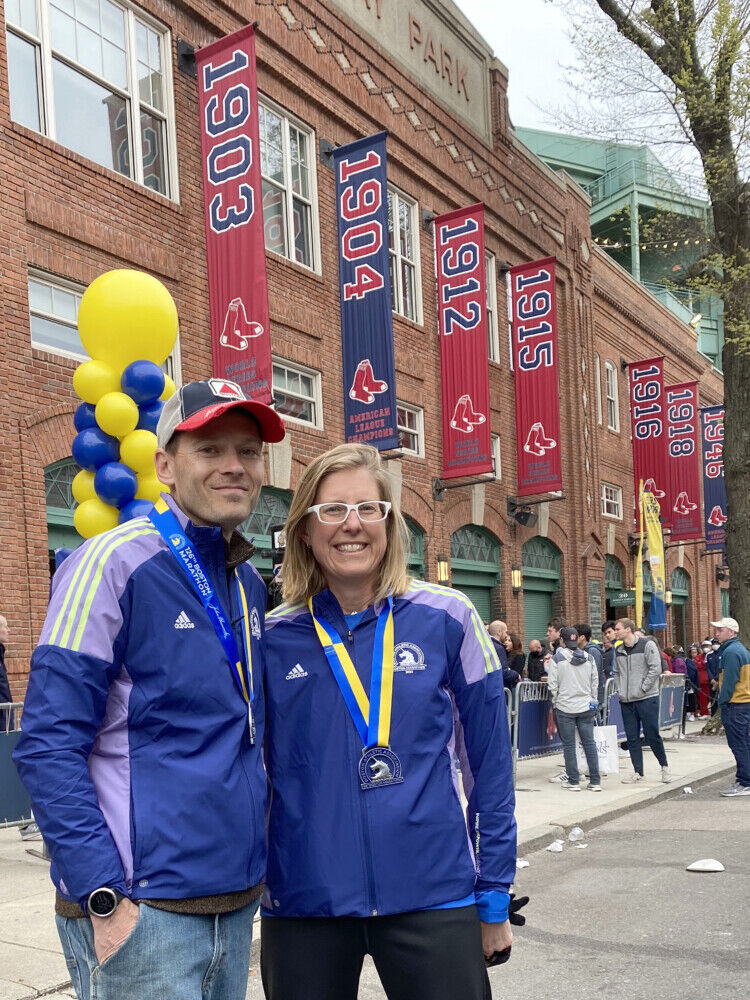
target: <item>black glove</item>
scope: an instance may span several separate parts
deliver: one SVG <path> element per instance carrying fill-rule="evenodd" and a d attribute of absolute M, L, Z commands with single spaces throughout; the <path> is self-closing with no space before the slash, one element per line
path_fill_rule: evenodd
<path fill-rule="evenodd" d="M 509 921 L 512 925 L 523 926 L 526 921 L 526 917 L 518 912 L 530 901 L 528 896 L 516 898 L 514 893 L 510 892 L 509 917 Z"/>
<path fill-rule="evenodd" d="M 507 948 L 501 951 L 495 951 L 489 958 L 485 957 L 485 963 L 486 967 L 490 967 L 506 963 L 510 959 L 512 946 L 508 946 Z"/>

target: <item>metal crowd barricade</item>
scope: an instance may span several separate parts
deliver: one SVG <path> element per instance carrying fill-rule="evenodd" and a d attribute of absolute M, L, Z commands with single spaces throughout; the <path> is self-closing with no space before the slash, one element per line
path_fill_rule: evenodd
<path fill-rule="evenodd" d="M 29 797 L 21 782 L 11 757 L 12 752 L 20 736 L 20 722 L 22 703 L 0 703 L 0 827 L 22 826 L 31 821 L 31 805 Z"/>
<path fill-rule="evenodd" d="M 551 699 L 547 683 L 524 680 L 518 683 L 514 690 L 513 705 L 513 770 L 515 782 L 518 760 L 541 757 L 560 752 L 562 745 L 553 716 Z"/>
<path fill-rule="evenodd" d="M 659 730 L 672 728 L 676 726 L 681 727 L 685 694 L 685 674 L 669 674 L 660 675 L 659 692 Z"/>

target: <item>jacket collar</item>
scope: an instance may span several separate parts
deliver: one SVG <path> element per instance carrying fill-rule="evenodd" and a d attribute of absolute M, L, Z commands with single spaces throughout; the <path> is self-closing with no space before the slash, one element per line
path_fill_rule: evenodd
<path fill-rule="evenodd" d="M 313 609 L 316 617 L 322 617 L 336 627 L 345 628 L 346 622 L 342 609 L 337 599 L 329 589 L 325 588 L 312 598 Z M 379 614 L 384 602 L 380 600 L 371 605 L 364 611 L 360 624 L 368 621 Z"/>

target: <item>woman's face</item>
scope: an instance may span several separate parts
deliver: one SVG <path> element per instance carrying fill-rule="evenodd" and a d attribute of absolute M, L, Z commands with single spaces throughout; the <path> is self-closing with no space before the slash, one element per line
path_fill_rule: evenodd
<path fill-rule="evenodd" d="M 505 639 L 504 637 L 503 643 L 507 651 L 510 652 L 513 647 L 513 643 L 510 635 L 506 634 Z"/>
<path fill-rule="evenodd" d="M 350 511 L 346 521 L 340 524 L 325 524 L 320 522 L 316 514 L 308 514 L 302 538 L 308 543 L 328 585 L 334 592 L 367 585 L 374 590 L 387 545 L 387 518 L 378 522 L 361 522 L 355 511 Z M 314 503 L 340 502 L 352 505 L 362 502 L 381 499 L 375 479 L 369 471 L 363 468 L 330 473 L 319 484 Z"/>

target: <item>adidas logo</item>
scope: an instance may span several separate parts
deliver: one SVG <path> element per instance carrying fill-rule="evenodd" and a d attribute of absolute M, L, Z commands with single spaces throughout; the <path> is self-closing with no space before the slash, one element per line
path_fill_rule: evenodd
<path fill-rule="evenodd" d="M 303 669 L 301 665 L 298 662 L 287 674 L 285 679 L 288 680 L 307 677 L 308 675 L 307 671 Z"/>
<path fill-rule="evenodd" d="M 182 610 L 175 621 L 174 626 L 175 629 L 193 629 L 195 626 L 184 610 Z"/>

